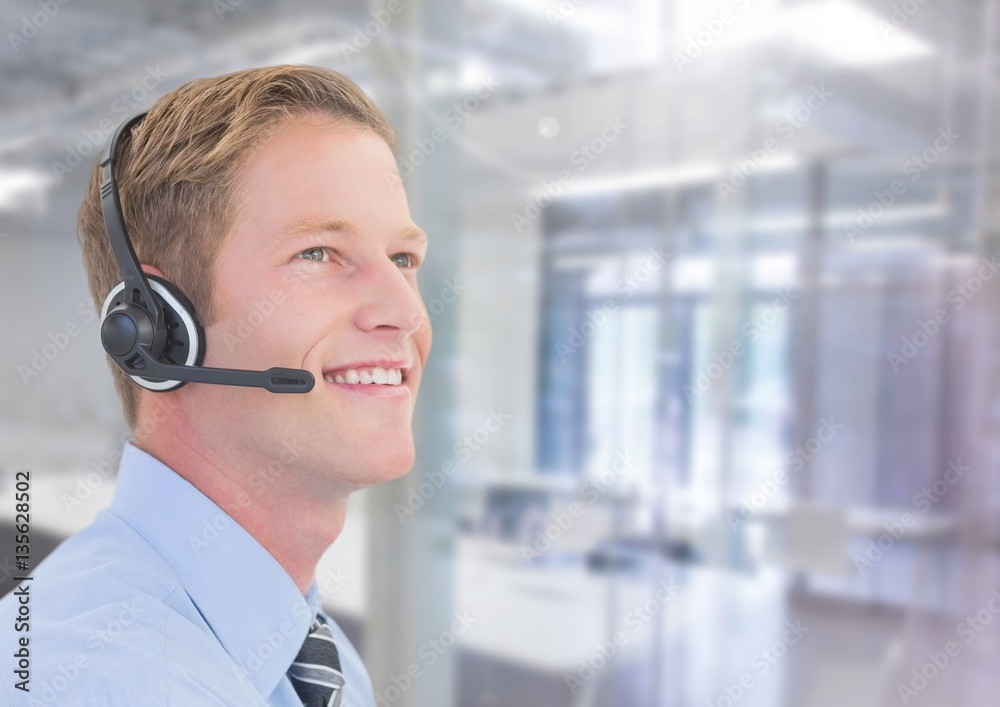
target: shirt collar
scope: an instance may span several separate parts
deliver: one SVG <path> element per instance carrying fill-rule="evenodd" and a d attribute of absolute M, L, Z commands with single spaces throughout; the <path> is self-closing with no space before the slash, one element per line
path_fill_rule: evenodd
<path fill-rule="evenodd" d="M 182 586 L 231 658 L 262 695 L 270 696 L 302 647 L 314 614 L 320 610 L 320 599 L 315 579 L 305 597 L 278 561 L 250 534 L 201 491 L 162 462 L 129 442 L 125 441 L 113 500 L 109 509 L 130 526 L 163 557 L 180 578 Z"/>

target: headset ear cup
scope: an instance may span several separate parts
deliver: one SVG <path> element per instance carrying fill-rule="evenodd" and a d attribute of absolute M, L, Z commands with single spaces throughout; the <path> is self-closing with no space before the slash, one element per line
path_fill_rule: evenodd
<path fill-rule="evenodd" d="M 195 351 L 194 358 L 190 363 L 186 363 L 187 356 L 183 356 L 178 362 L 187 365 L 201 366 L 205 353 L 205 335 L 192 303 L 173 283 L 155 275 L 147 275 L 147 279 L 152 283 L 157 283 L 169 292 L 178 306 L 176 307 L 160 292 L 155 292 L 159 297 L 161 306 L 167 318 L 168 335 L 172 332 L 181 332 L 184 336 L 183 341 L 194 347 Z M 158 288 L 154 284 L 154 292 Z"/>
<path fill-rule="evenodd" d="M 164 315 L 164 322 L 167 334 L 165 347 L 160 357 L 161 362 L 187 366 L 200 366 L 204 358 L 205 348 L 205 335 L 191 303 L 176 286 L 163 278 L 153 275 L 146 275 L 151 288 L 158 299 Z M 139 385 L 155 392 L 165 392 L 176 389 L 184 385 L 183 381 L 167 380 L 148 378 L 129 373 L 130 377 Z M 121 303 L 124 286 L 124 281 L 111 291 L 105 301 L 102 311 L 102 321 L 113 308 Z"/>

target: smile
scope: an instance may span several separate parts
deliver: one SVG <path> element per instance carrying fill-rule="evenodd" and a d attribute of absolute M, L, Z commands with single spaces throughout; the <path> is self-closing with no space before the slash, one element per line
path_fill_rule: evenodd
<path fill-rule="evenodd" d="M 374 367 L 352 368 L 339 372 L 324 372 L 324 378 L 327 382 L 342 384 L 378 385 L 398 386 L 402 384 L 403 374 L 402 369 L 392 368 L 387 369 L 380 366 L 372 366 Z"/>

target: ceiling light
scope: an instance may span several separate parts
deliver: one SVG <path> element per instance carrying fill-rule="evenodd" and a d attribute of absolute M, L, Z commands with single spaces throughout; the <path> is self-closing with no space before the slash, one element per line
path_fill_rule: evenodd
<path fill-rule="evenodd" d="M 6 209 L 21 205 L 27 197 L 40 195 L 54 182 L 51 174 L 29 169 L 0 169 L 0 209 Z"/>
<path fill-rule="evenodd" d="M 815 2 L 794 6 L 782 12 L 777 20 L 785 39 L 797 42 L 809 50 L 825 56 L 839 64 L 850 66 L 866 66 L 930 56 L 936 53 L 934 46 L 913 34 L 898 27 L 852 0 L 821 0 Z"/>

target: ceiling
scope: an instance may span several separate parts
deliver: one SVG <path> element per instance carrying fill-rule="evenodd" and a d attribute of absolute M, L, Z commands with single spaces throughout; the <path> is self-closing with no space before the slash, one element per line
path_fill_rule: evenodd
<path fill-rule="evenodd" d="M 173 3 L 75 0 L 61 6 L 26 43 L 10 44 L 11 33 L 28 35 L 24 22 L 40 15 L 38 0 L 6 0 L 0 13 L 8 44 L 0 54 L 0 173 L 52 175 L 52 162 L 64 162 L 72 146 L 125 115 L 120 97 L 152 73 L 158 78 L 144 104 L 191 79 L 255 65 L 285 62 L 323 64 L 347 72 L 381 103 L 418 102 L 428 115 L 469 89 L 479 75 L 491 74 L 501 85 L 486 107 L 468 122 L 463 140 L 472 184 L 485 189 L 498 180 L 533 181 L 552 172 L 611 115 L 628 114 L 636 127 L 628 132 L 628 155 L 596 165 L 593 173 L 712 158 L 733 159 L 773 122 L 781 105 L 793 106 L 823 81 L 839 88 L 830 110 L 795 136 L 801 154 L 886 154 L 923 145 L 939 126 L 953 121 L 975 130 L 984 94 L 995 95 L 996 63 L 982 60 L 988 3 L 968 0 L 924 4 L 897 29 L 934 50 L 911 60 L 858 64 L 814 51 L 817 38 L 797 38 L 795 27 L 704 58 L 689 69 L 679 70 L 674 59 L 691 35 L 677 29 L 682 13 L 702 12 L 702 24 L 738 2 L 632 0 L 534 3 L 524 0 L 468 0 L 464 2 L 413 3 L 383 26 L 375 24 L 370 9 L 351 2 L 250 0 L 183 0 Z M 892 21 L 892 3 L 852 1 L 852 5 Z M 540 139 L 538 125 L 543 118 L 556 118 L 561 131 L 554 139 Z M 849 0 L 812 0 L 778 6 L 789 18 L 795 8 Z M 344 51 L 364 31 L 374 39 L 358 52 Z M 0 219 L 21 201 L 0 198 Z"/>

